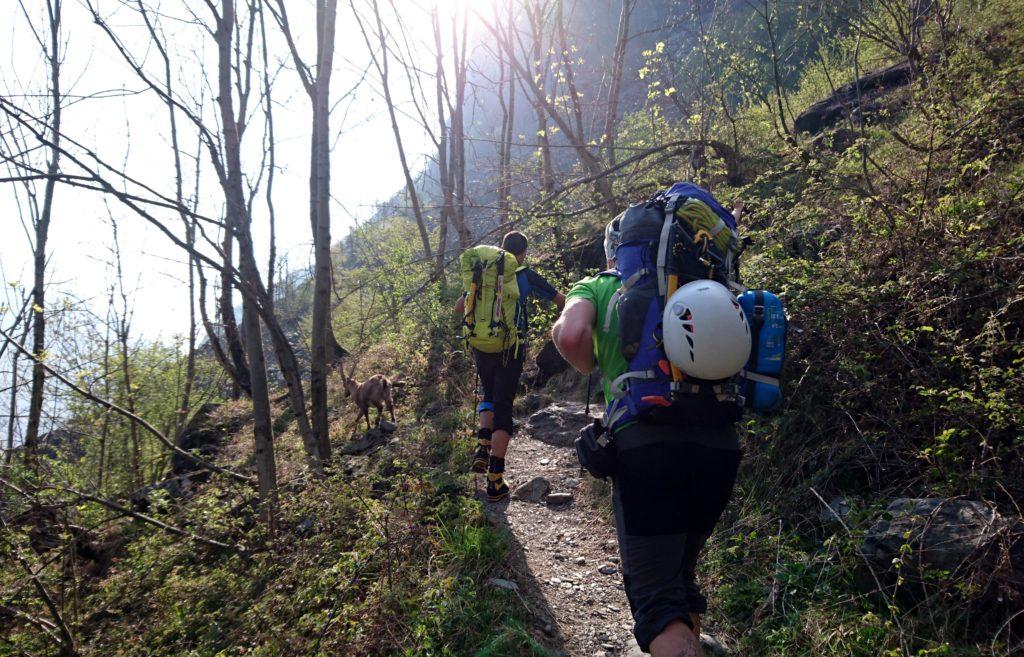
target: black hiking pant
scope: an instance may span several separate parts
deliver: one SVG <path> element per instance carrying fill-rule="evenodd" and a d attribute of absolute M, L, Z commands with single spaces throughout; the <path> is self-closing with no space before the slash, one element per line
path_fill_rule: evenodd
<path fill-rule="evenodd" d="M 731 497 L 741 456 L 732 425 L 686 429 L 636 424 L 618 431 L 614 441 L 617 465 L 613 483 L 613 500 L 624 584 L 634 620 L 634 635 L 641 649 L 648 653 L 650 644 L 672 621 L 679 620 L 691 625 L 689 613 L 704 614 L 708 604 L 696 582 L 695 573 L 699 555 Z"/>
<path fill-rule="evenodd" d="M 514 433 L 513 412 L 513 405 L 523 367 L 523 354 L 525 350 L 521 346 L 498 353 L 486 353 L 474 349 L 476 366 L 483 391 L 483 401 L 493 405 L 494 420 L 493 429 L 506 431 L 510 436 Z"/>

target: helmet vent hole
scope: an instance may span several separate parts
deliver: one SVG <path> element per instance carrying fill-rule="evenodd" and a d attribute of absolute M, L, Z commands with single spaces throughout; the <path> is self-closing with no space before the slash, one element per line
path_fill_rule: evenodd
<path fill-rule="evenodd" d="M 686 339 L 691 349 L 695 348 L 694 347 L 694 343 L 692 338 L 688 335 L 687 334 Z"/>
<path fill-rule="evenodd" d="M 689 354 L 691 362 L 695 362 L 694 352 L 691 350 L 690 349 Z"/>

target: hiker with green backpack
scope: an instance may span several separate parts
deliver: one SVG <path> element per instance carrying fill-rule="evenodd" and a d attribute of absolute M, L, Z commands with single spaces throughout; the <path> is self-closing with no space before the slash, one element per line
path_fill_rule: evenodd
<path fill-rule="evenodd" d="M 509 495 L 509 489 L 504 479 L 504 464 L 510 439 L 514 432 L 513 404 L 523 366 L 528 325 L 528 298 L 535 296 L 551 301 L 560 309 L 564 304 L 565 297 L 536 272 L 524 264 L 528 243 L 526 236 L 516 230 L 504 235 L 501 247 L 482 245 L 468 249 L 459 257 L 464 293 L 456 304 L 456 313 L 462 320 L 464 333 L 473 353 L 482 392 L 477 408 L 478 420 L 477 445 L 473 458 L 472 471 L 487 474 L 486 500 L 496 503 Z"/>
<path fill-rule="evenodd" d="M 708 607 L 694 577 L 700 553 L 730 499 L 742 454 L 735 425 L 745 408 L 766 413 L 779 405 L 778 380 L 784 348 L 785 317 L 777 297 L 763 290 L 745 290 L 738 278 L 738 259 L 743 247 L 736 232 L 736 215 L 729 213 L 705 190 L 690 183 L 679 183 L 646 202 L 634 204 L 606 226 L 604 245 L 609 270 L 575 283 L 551 334 L 557 349 L 573 367 L 586 374 L 600 367 L 606 405 L 604 420 L 586 426 L 575 443 L 579 463 L 597 478 L 612 478 L 614 510 L 624 584 L 634 621 L 634 635 L 641 649 L 657 657 L 698 657 L 701 618 Z"/>

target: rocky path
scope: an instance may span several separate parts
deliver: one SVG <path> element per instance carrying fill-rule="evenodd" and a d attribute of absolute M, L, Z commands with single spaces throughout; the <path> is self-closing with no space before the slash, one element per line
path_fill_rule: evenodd
<path fill-rule="evenodd" d="M 572 443 L 581 427 L 588 422 L 583 403 L 559 401 L 520 421 L 520 430 L 512 444 L 506 462 L 507 479 L 514 492 L 510 501 L 484 505 L 491 521 L 508 529 L 512 540 L 510 569 L 515 580 L 494 579 L 490 585 L 515 589 L 530 609 L 537 638 L 559 655 L 570 657 L 643 657 L 632 635 L 632 620 L 622 582 L 609 485 L 594 480 L 580 470 Z M 727 651 L 712 635 L 702 634 L 701 641 L 708 656 L 722 657 Z M 480 476 L 479 489 L 483 490 L 484 480 Z M 602 410 L 592 406 L 593 414 Z"/>
<path fill-rule="evenodd" d="M 535 414 L 513 441 L 506 463 L 507 479 L 516 494 L 507 502 L 486 505 L 491 520 L 510 529 L 517 586 L 532 611 L 540 639 L 556 652 L 573 657 L 605 657 L 641 654 L 632 636 L 632 622 L 618 566 L 619 558 L 607 487 L 581 473 L 571 442 L 586 421 L 582 404 L 561 403 Z M 531 481 L 524 491 L 515 489 Z"/>

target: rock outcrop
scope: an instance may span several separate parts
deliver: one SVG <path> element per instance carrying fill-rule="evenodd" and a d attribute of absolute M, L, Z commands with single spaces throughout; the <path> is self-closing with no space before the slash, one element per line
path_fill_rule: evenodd
<path fill-rule="evenodd" d="M 538 370 L 537 374 L 533 382 L 533 386 L 542 386 L 549 380 L 556 375 L 568 369 L 569 365 L 557 350 L 553 342 L 548 340 L 538 353 L 535 360 Z"/>
<path fill-rule="evenodd" d="M 912 79 L 912 71 L 908 62 L 903 62 L 862 76 L 858 81 L 848 83 L 840 87 L 830 96 L 813 104 L 801 113 L 794 122 L 794 127 L 797 132 L 817 133 L 836 122 L 849 112 L 856 122 L 882 109 L 884 105 L 880 101 L 881 97 L 910 83 Z"/>
<path fill-rule="evenodd" d="M 196 411 L 178 440 L 178 447 L 186 451 L 196 453 L 201 457 L 208 460 L 218 449 L 222 439 L 228 432 L 228 428 L 217 424 L 211 421 L 212 414 L 220 405 L 215 403 L 205 403 Z M 171 473 L 176 476 L 195 471 L 202 467 L 193 460 L 175 451 L 171 456 Z"/>
<path fill-rule="evenodd" d="M 992 508 L 978 501 L 928 498 L 901 498 L 893 501 L 868 531 L 863 540 L 862 551 L 865 557 L 879 573 L 894 567 L 894 561 L 901 563 L 900 573 L 909 581 L 919 584 L 929 580 L 928 575 L 944 574 L 940 580 L 949 575 L 971 579 L 980 576 L 990 581 L 1001 564 L 1012 564 L 1021 548 L 1021 528 L 1013 521 L 1002 516 Z M 1014 572 L 1010 571 L 998 576 L 1004 583 L 1016 589 L 1022 585 L 1022 574 Z"/>
<path fill-rule="evenodd" d="M 566 447 L 572 446 L 581 429 L 602 414 L 603 410 L 600 406 L 592 405 L 590 417 L 585 412 L 585 404 L 581 402 L 562 401 L 552 404 L 532 414 L 524 425 L 524 430 L 533 438 L 555 446 Z"/>

